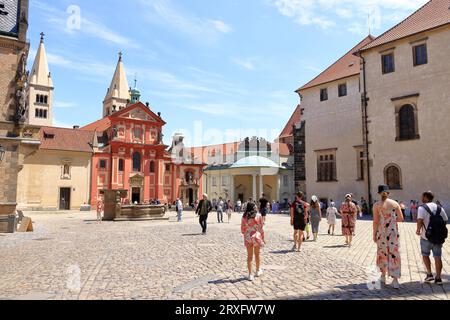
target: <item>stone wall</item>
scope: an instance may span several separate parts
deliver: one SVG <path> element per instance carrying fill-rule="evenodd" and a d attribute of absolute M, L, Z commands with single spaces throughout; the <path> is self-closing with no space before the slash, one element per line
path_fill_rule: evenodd
<path fill-rule="evenodd" d="M 305 161 L 306 149 L 305 128 L 306 124 L 305 121 L 302 121 L 299 128 L 294 126 L 293 146 L 294 144 L 294 183 L 296 192 L 301 191 L 305 193 L 307 192 L 306 187 L 306 165 Z"/>
<path fill-rule="evenodd" d="M 364 54 L 366 61 L 367 91 L 369 100 L 368 104 L 370 155 L 373 162 L 372 173 L 372 194 L 376 195 L 377 185 L 385 183 L 384 169 L 392 163 L 401 169 L 401 189 L 392 191 L 392 197 L 401 201 L 420 200 L 422 192 L 431 189 L 446 207 L 450 209 L 450 150 L 448 126 L 450 122 L 450 62 L 449 58 L 450 46 L 450 26 L 446 26 L 426 32 L 373 49 Z M 397 141 L 397 132 L 396 109 L 404 104 L 411 104 L 416 108 L 419 138 L 413 140 Z M 427 43 L 428 63 L 420 66 L 413 66 L 413 45 Z M 387 50 L 393 50 L 395 57 L 395 72 L 383 75 L 381 69 L 381 54 Z"/>

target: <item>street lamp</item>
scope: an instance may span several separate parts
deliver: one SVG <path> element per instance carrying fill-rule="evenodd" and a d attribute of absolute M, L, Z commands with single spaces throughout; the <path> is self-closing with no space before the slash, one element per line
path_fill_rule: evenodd
<path fill-rule="evenodd" d="M 6 151 L 4 147 L 0 146 L 0 162 L 2 162 L 4 158 Z"/>

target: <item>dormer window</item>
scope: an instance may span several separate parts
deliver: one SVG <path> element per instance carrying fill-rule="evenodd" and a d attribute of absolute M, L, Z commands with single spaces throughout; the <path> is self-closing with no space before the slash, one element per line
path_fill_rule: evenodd
<path fill-rule="evenodd" d="M 44 139 L 54 139 L 55 135 L 51 133 L 48 133 L 44 132 Z"/>

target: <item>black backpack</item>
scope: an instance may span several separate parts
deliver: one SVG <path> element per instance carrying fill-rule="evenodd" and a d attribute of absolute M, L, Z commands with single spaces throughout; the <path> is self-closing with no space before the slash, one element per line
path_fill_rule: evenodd
<path fill-rule="evenodd" d="M 426 205 L 421 206 L 430 214 L 430 220 L 425 235 L 428 240 L 433 244 L 440 245 L 444 243 L 448 236 L 447 222 L 441 217 L 442 207 L 438 206 L 436 214 L 432 212 L 428 205 L 424 204 Z"/>

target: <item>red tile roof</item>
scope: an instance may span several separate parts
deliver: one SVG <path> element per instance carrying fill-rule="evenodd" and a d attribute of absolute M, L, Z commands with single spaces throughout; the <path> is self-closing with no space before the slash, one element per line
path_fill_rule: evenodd
<path fill-rule="evenodd" d="M 297 92 L 310 88 L 341 79 L 360 74 L 360 58 L 352 54 L 357 51 L 371 42 L 375 38 L 369 35 L 342 57 L 323 72 L 311 81 L 304 85 L 304 86 L 297 90 Z"/>
<path fill-rule="evenodd" d="M 301 117 L 302 110 L 301 105 L 298 105 L 294 111 L 294 112 L 283 130 L 280 135 L 279 138 L 279 139 L 286 138 L 292 136 L 293 136 L 293 126 L 300 121 Z"/>
<path fill-rule="evenodd" d="M 289 144 L 283 143 L 278 143 L 279 148 L 278 153 L 279 151 L 279 155 L 284 156 L 288 156 L 292 154 L 293 152 L 293 151 Z M 274 145 L 276 145 L 277 144 L 272 144 L 272 149 Z"/>
<path fill-rule="evenodd" d="M 450 0 L 431 0 L 406 19 L 375 39 L 374 41 L 360 49 L 363 51 L 385 44 L 422 32 L 442 26 L 450 23 Z"/>
<path fill-rule="evenodd" d="M 102 132 L 107 130 L 111 125 L 111 120 L 109 116 L 104 118 L 80 128 L 80 130 L 85 131 L 93 131 Z"/>
<path fill-rule="evenodd" d="M 134 109 L 139 108 L 143 110 L 156 120 L 161 126 L 167 124 L 161 118 L 142 103 L 141 102 L 137 102 L 111 115 L 92 123 L 85 126 L 79 130 L 84 130 L 101 132 L 105 131 L 111 127 L 111 119 L 118 117 Z"/>
<path fill-rule="evenodd" d="M 40 131 L 40 138 L 41 144 L 40 149 L 51 150 L 71 151 L 86 152 L 93 152 L 92 147 L 94 132 L 92 131 L 86 131 L 71 129 L 52 127 L 42 127 Z"/>

